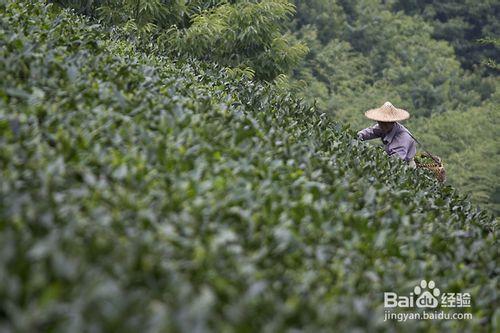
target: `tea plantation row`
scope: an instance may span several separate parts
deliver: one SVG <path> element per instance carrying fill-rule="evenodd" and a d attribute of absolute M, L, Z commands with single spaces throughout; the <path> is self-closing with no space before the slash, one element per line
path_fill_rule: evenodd
<path fill-rule="evenodd" d="M 453 188 L 438 186 L 430 176 L 407 168 L 398 160 L 387 158 L 384 153 L 354 139 L 353 131 L 338 124 L 273 86 L 255 83 L 217 66 L 194 62 L 181 63 L 136 49 L 127 39 L 72 14 L 56 10 L 40 1 L 0 0 L 0 262 L 0 331 L 35 332 L 160 332 L 171 331 L 198 332 L 272 332 L 300 329 L 311 332 L 368 330 L 373 331 L 426 330 L 498 330 L 498 255 L 496 222 L 466 202 Z M 433 279 L 442 291 L 471 293 L 473 321 L 384 322 L 383 291 L 408 294 L 422 278 Z"/>

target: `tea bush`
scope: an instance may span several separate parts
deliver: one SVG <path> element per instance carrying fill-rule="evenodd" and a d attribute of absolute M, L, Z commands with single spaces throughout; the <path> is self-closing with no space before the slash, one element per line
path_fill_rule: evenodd
<path fill-rule="evenodd" d="M 429 174 L 408 169 L 400 160 L 387 158 L 384 152 L 355 139 L 354 132 L 269 84 L 256 83 L 236 72 L 194 61 L 176 62 L 156 54 L 140 52 L 125 39 L 66 11 L 61 13 L 39 1 L 2 0 L 0 40 L 0 282 L 0 331 L 38 332 L 47 331 L 65 332 L 264 331 L 352 331 L 447 330 L 492 330 L 498 327 L 498 257 L 496 220 L 471 205 L 451 187 L 438 185 Z M 422 278 L 434 279 L 442 290 L 471 293 L 473 321 L 429 321 L 400 323 L 383 321 L 383 291 L 406 293 Z"/>

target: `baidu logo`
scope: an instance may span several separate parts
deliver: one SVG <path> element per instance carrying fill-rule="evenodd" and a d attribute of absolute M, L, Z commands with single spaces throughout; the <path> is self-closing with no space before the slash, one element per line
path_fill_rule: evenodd
<path fill-rule="evenodd" d="M 445 307 L 471 307 L 471 295 L 468 293 L 442 293 L 441 290 L 436 287 L 436 283 L 432 280 L 421 280 L 419 284 L 414 287 L 413 291 L 408 296 L 404 295 L 399 295 L 394 292 L 384 292 L 384 308 L 411 308 L 415 307 L 420 308 L 437 308 L 438 306 Z"/>
<path fill-rule="evenodd" d="M 411 320 L 469 320 L 473 318 L 471 313 L 464 308 L 471 308 L 471 297 L 470 293 L 450 293 L 444 292 L 436 287 L 436 283 L 432 280 L 424 280 L 419 282 L 408 295 L 399 295 L 394 292 L 384 292 L 384 321 L 393 320 L 400 322 Z M 450 311 L 445 308 L 456 308 Z"/>
<path fill-rule="evenodd" d="M 419 286 L 415 286 L 414 290 L 414 294 L 418 297 L 416 300 L 416 306 L 420 308 L 436 308 L 439 303 L 438 298 L 440 294 L 440 290 L 435 287 L 435 282 L 431 280 L 428 283 L 426 280 L 422 280 Z"/>

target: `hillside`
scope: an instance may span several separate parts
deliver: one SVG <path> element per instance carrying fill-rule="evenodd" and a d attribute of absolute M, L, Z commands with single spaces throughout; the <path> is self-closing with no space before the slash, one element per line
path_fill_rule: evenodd
<path fill-rule="evenodd" d="M 466 330 L 498 330 L 498 286 L 497 225 L 490 215 L 476 208 L 452 187 L 436 184 L 430 175 L 409 169 L 398 160 L 388 159 L 382 151 L 356 140 L 353 132 L 274 85 L 254 82 L 238 72 L 197 61 L 179 61 L 138 49 L 117 31 L 111 32 L 78 16 L 44 5 L 44 1 L 6 1 L 0 2 L 0 76 L 0 314 L 0 331 L 28 332 L 154 332 L 255 331 L 276 332 L 297 329 L 314 332 L 334 331 Z M 442 290 L 471 293 L 473 320 L 443 321 L 383 322 L 383 291 L 407 292 L 423 278 L 436 280 Z"/>
<path fill-rule="evenodd" d="M 495 216 L 500 216 L 500 174 L 497 167 L 500 163 L 499 138 L 492 133 L 498 133 L 500 73 L 497 63 L 500 63 L 500 24 L 500 0 L 478 2 L 453 0 L 399 1 L 361 0 L 295 0 L 297 13 L 290 27 L 297 39 L 305 42 L 311 51 L 300 66 L 294 67 L 294 78 L 305 85 L 297 94 L 316 104 L 319 110 L 358 130 L 372 124 L 362 116 L 364 111 L 381 105 L 387 100 L 410 112 L 411 118 L 404 124 L 423 145 L 419 150 L 425 149 L 442 157 L 447 171 L 447 182 L 464 194 L 469 194 L 472 201 L 491 211 Z"/>

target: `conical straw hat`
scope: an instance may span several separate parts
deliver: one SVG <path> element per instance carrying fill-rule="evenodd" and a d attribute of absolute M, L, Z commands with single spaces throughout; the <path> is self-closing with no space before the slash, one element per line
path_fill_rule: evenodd
<path fill-rule="evenodd" d="M 365 112 L 365 116 L 370 119 L 377 121 L 386 122 L 395 122 L 404 120 L 409 118 L 410 114 L 405 110 L 394 107 L 390 102 L 386 102 L 382 107 L 376 109 L 372 109 Z"/>

